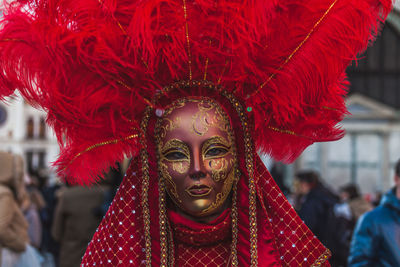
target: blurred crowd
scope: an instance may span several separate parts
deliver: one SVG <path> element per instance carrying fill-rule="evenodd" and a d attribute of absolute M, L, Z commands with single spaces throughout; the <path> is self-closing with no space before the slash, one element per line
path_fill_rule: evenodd
<path fill-rule="evenodd" d="M 330 249 L 332 256 L 330 260 L 331 265 L 335 267 L 343 267 L 347 266 L 358 267 L 400 266 L 400 161 L 395 165 L 394 187 L 379 199 L 369 202 L 365 196 L 360 195 L 359 190 L 355 184 L 342 185 L 337 194 L 324 185 L 317 172 L 310 170 L 301 171 L 295 174 L 292 193 L 287 187 L 283 189 L 301 218 L 323 244 Z"/>
<path fill-rule="evenodd" d="M 112 201 L 128 162 L 106 174 L 100 183 L 90 187 L 67 185 L 57 182 L 50 183 L 47 170 L 25 171 L 23 160 L 20 156 L 0 151 L 0 266 L 5 267 L 72 267 L 80 265 L 81 258 L 96 229 Z M 343 185 L 337 193 L 325 186 L 317 172 L 309 169 L 294 174 L 293 185 L 290 189 L 284 185 L 278 169 L 272 168 L 271 173 L 302 219 L 318 238 L 332 251 L 331 265 L 335 267 L 352 266 L 400 266 L 400 161 L 395 165 L 394 187 L 379 200 L 372 201 L 361 195 L 356 185 L 352 184 Z"/>
<path fill-rule="evenodd" d="M 105 176 L 100 183 L 90 187 L 75 186 L 62 183 L 58 181 L 50 183 L 47 170 L 42 169 L 26 172 L 22 157 L 4 152 L 0 152 L 0 267 L 70 267 L 79 266 L 83 255 L 88 244 L 111 203 L 119 184 L 122 179 L 121 171 L 112 169 Z"/>

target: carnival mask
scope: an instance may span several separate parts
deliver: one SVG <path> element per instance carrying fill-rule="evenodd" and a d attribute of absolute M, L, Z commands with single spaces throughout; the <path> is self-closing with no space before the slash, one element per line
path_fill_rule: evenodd
<path fill-rule="evenodd" d="M 193 217 L 204 217 L 222 212 L 226 208 L 235 178 L 236 153 L 234 139 L 228 117 L 219 105 L 209 100 L 201 99 L 180 99 L 166 110 L 158 125 L 158 144 L 159 166 L 162 178 L 169 196 L 180 210 Z"/>

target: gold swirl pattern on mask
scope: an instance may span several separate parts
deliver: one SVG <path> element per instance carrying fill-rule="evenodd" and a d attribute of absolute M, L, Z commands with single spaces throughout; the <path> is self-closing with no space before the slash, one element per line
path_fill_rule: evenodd
<path fill-rule="evenodd" d="M 227 148 L 228 152 L 231 152 L 232 142 L 232 141 L 229 134 L 228 137 L 229 141 L 227 141 L 224 137 L 217 135 L 219 136 L 213 136 L 207 140 L 205 140 L 207 141 L 203 144 L 202 149 L 203 160 L 204 158 L 205 160 L 207 151 L 212 148 L 215 148 L 211 146 L 215 145 L 216 147 L 220 147 L 220 145 L 223 145 L 226 150 Z M 212 157 L 207 157 L 208 158 L 215 158 L 211 156 Z M 220 156 L 215 156 L 218 157 L 222 157 Z M 222 155 L 225 156 L 226 154 Z"/>
<path fill-rule="evenodd" d="M 165 136 L 166 132 L 175 129 L 180 126 L 181 121 L 176 120 L 172 121 L 166 118 L 170 114 L 177 109 L 184 107 L 188 102 L 198 103 L 198 107 L 199 111 L 193 116 L 192 121 L 192 131 L 196 134 L 201 136 L 205 134 L 210 126 L 215 126 L 222 130 L 222 131 L 227 132 L 230 130 L 230 124 L 229 119 L 225 116 L 223 111 L 218 104 L 206 98 L 197 99 L 195 98 L 181 98 L 174 102 L 166 108 L 163 114 L 163 122 L 166 121 L 166 125 L 159 127 L 162 128 L 160 134 Z M 213 110 L 214 108 L 215 114 L 213 115 L 209 114 L 208 112 Z"/>
<path fill-rule="evenodd" d="M 160 151 L 162 156 L 161 158 L 170 161 L 176 161 L 189 160 L 190 156 L 189 147 L 188 149 L 187 145 L 180 140 L 175 138 L 169 140 L 163 145 L 159 151 Z M 175 151 L 180 152 L 184 154 L 187 158 L 188 159 L 170 160 L 165 157 L 168 153 L 169 153 Z"/>
<path fill-rule="evenodd" d="M 163 138 L 165 137 L 168 131 L 171 131 L 177 128 L 181 125 L 181 117 L 177 117 L 173 120 L 166 118 L 163 119 L 163 123 L 160 127 L 160 137 Z"/>
<path fill-rule="evenodd" d="M 214 136 L 207 140 L 203 145 L 202 150 L 202 154 L 203 160 L 210 160 L 209 165 L 212 170 L 212 177 L 215 182 L 217 182 L 226 177 L 229 164 L 230 163 L 234 165 L 236 160 L 235 157 L 229 161 L 225 158 L 228 154 L 232 154 L 232 140 L 231 142 L 232 137 L 228 134 L 229 142 L 221 136 Z M 215 148 L 219 148 L 226 149 L 227 152 L 221 155 L 211 156 L 207 156 L 207 152 L 211 149 Z"/>
<path fill-rule="evenodd" d="M 162 177 L 166 183 L 166 187 L 168 187 L 168 193 L 172 194 L 171 200 L 172 198 L 174 202 L 177 201 L 180 203 L 182 203 L 182 201 L 179 197 L 178 192 L 177 194 L 177 189 L 176 185 L 173 180 L 168 171 L 168 166 L 164 163 L 161 160 L 159 163 L 159 166 Z"/>
<path fill-rule="evenodd" d="M 212 170 L 212 179 L 216 182 L 220 182 L 218 181 L 223 180 L 226 178 L 229 164 L 231 164 L 231 166 L 234 166 L 235 164 L 235 160 L 233 157 L 228 163 L 228 160 L 224 158 L 220 158 L 222 159 L 215 159 L 210 162 L 219 161 L 217 164 L 214 164 L 217 166 L 212 166 L 214 163 L 211 163 Z"/>
<path fill-rule="evenodd" d="M 175 110 L 179 108 L 180 108 L 184 107 L 187 101 L 182 101 L 178 100 L 178 101 L 173 102 L 165 111 L 163 114 L 163 118 L 167 117 L 169 115 Z M 192 102 L 196 102 L 194 98 Z"/>
<path fill-rule="evenodd" d="M 167 186 L 171 194 L 175 197 L 177 201 L 181 203 L 181 201 L 177 192 L 177 188 L 168 170 L 168 166 L 165 163 L 165 161 L 172 162 L 173 169 L 181 174 L 187 172 L 190 164 L 190 154 L 189 149 L 186 144 L 181 141 L 177 139 L 171 139 L 162 146 L 161 142 L 158 142 L 159 159 L 160 169 L 162 176 L 167 182 Z M 166 158 L 166 155 L 172 152 L 179 152 L 185 154 L 186 158 L 185 159 L 173 160 Z M 157 137 L 160 138 L 160 136 Z"/>
<path fill-rule="evenodd" d="M 224 184 L 221 192 L 217 193 L 215 201 L 207 208 L 200 212 L 201 215 L 210 214 L 224 203 L 231 191 L 233 184 L 235 180 L 235 168 L 232 168 L 232 169 L 228 175 L 226 181 L 225 179 Z"/>
<path fill-rule="evenodd" d="M 202 136 L 208 132 L 209 127 L 213 126 L 218 128 L 225 132 L 229 131 L 229 121 L 223 114 L 219 106 L 214 103 L 204 101 L 200 101 L 198 104 L 199 111 L 192 117 L 192 131 L 197 135 Z M 214 111 L 214 115 L 210 114 L 211 111 Z"/>
<path fill-rule="evenodd" d="M 192 132 L 193 132 L 197 135 L 202 136 L 206 133 L 208 132 L 208 127 L 212 125 L 213 119 L 212 121 L 212 117 L 209 113 L 210 110 L 214 108 L 210 103 L 204 102 L 200 102 L 198 103 L 198 107 L 199 111 L 196 114 L 192 116 Z"/>
<path fill-rule="evenodd" d="M 190 163 L 190 155 L 189 150 L 186 144 L 182 143 L 183 142 L 177 139 L 170 139 L 164 146 L 161 151 L 162 151 L 161 160 L 164 161 L 172 162 L 172 166 L 173 170 L 181 174 L 185 173 L 188 171 Z M 168 153 L 173 153 L 176 152 L 182 153 L 187 157 L 183 159 L 172 160 L 167 158 Z"/>
<path fill-rule="evenodd" d="M 212 170 L 212 178 L 215 182 L 219 182 L 221 180 L 225 178 L 227 172 L 228 166 L 229 165 L 227 159 L 223 158 L 218 158 L 220 159 L 214 159 L 210 161 L 210 166 Z"/>
<path fill-rule="evenodd" d="M 184 161 L 174 162 L 173 162 L 172 166 L 173 170 L 181 174 L 188 172 L 190 163 L 189 160 Z"/>

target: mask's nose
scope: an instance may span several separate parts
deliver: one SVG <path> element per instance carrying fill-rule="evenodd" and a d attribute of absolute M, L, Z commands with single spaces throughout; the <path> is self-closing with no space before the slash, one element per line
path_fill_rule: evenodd
<path fill-rule="evenodd" d="M 203 165 L 203 162 L 201 152 L 199 148 L 193 148 L 192 155 L 191 170 L 190 168 L 189 176 L 193 179 L 200 179 L 205 177 L 206 175 L 205 169 Z"/>

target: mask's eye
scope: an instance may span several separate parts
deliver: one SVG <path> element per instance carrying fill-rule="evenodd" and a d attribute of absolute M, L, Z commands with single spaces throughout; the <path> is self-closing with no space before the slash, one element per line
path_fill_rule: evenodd
<path fill-rule="evenodd" d="M 213 157 L 224 156 L 227 152 L 228 154 L 228 149 L 227 149 L 223 147 L 215 147 L 208 149 L 206 153 L 205 154 L 206 157 Z"/>
<path fill-rule="evenodd" d="M 175 150 L 165 153 L 165 158 L 172 161 L 177 160 L 183 160 L 188 159 L 187 155 L 186 155 L 182 152 Z"/>

